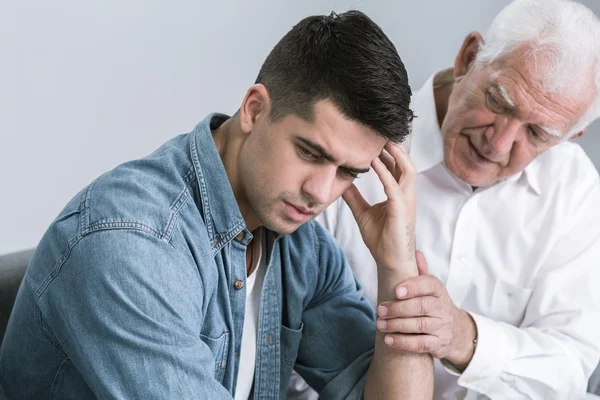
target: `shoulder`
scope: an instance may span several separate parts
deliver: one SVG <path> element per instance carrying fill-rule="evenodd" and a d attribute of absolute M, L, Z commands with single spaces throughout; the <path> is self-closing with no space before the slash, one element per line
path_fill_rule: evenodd
<path fill-rule="evenodd" d="M 598 172 L 593 163 L 580 145 L 572 142 L 565 142 L 551 148 L 532 162 L 532 173 L 536 174 L 540 184 L 540 188 L 543 194 L 547 194 L 572 197 L 579 195 L 584 195 L 591 190 L 594 190 L 600 182 L 600 178 Z"/>
<path fill-rule="evenodd" d="M 181 135 L 171 140 L 147 157 L 125 163 L 106 173 L 97 179 L 84 190 L 81 200 L 82 224 L 82 234 L 104 229 L 131 229 L 143 231 L 164 240 L 168 234 L 169 224 L 178 209 L 190 196 L 190 189 L 195 183 L 195 176 L 193 166 L 187 155 L 187 135 Z"/>

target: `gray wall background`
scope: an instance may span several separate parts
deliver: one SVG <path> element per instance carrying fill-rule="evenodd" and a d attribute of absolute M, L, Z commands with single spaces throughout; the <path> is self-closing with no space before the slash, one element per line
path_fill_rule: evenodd
<path fill-rule="evenodd" d="M 472 30 L 485 31 L 494 16 L 509 0 L 398 1 L 268 0 L 207 2 L 194 0 L 101 0 L 84 2 L 73 0 L 7 0 L 0 8 L 0 254 L 35 246 L 49 224 L 70 198 L 98 175 L 125 161 L 146 155 L 174 135 L 190 131 L 205 114 L 214 111 L 234 113 L 248 86 L 252 84 L 262 62 L 274 44 L 296 22 L 307 15 L 341 12 L 354 8 L 364 11 L 381 26 L 395 44 L 409 72 L 411 84 L 415 90 L 435 71 L 451 65 L 465 35 Z M 600 161 L 600 124 L 593 124 L 588 135 L 579 141 L 599 168 Z M 600 3 L 595 0 L 583 0 L 585 4 L 600 16 Z"/>

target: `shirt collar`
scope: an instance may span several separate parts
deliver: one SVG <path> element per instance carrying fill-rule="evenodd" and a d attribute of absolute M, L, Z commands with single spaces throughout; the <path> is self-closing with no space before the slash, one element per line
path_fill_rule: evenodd
<path fill-rule="evenodd" d="M 412 132 L 405 145 L 408 149 L 409 154 L 419 174 L 443 162 L 443 142 L 440 127 L 438 123 L 437 112 L 434 95 L 434 85 L 453 81 L 453 69 L 449 68 L 432 75 L 413 97 L 412 106 L 416 116 L 413 122 Z M 508 178 L 504 181 L 525 182 L 537 195 L 541 195 L 539 178 L 540 170 L 540 160 L 534 159 L 523 171 Z"/>
<path fill-rule="evenodd" d="M 230 117 L 223 114 L 213 113 L 204 118 L 196 127 L 191 135 L 190 146 L 191 157 L 194 165 L 201 199 L 201 208 L 209 238 L 217 250 L 234 237 L 241 231 L 245 229 L 245 223 L 240 211 L 222 161 L 212 135 L 212 130 L 217 128 Z"/>
<path fill-rule="evenodd" d="M 542 162 L 536 157 L 524 170 L 522 173 L 522 179 L 526 180 L 529 186 L 535 194 L 540 195 L 542 194 L 540 186 L 540 174 L 542 173 L 541 166 Z"/>
<path fill-rule="evenodd" d="M 437 119 L 437 114 L 433 90 L 433 86 L 436 75 L 432 75 L 418 92 L 413 96 L 412 107 L 415 112 L 415 118 L 413 121 L 413 133 L 410 137 L 409 150 L 409 154 L 419 173 L 429 169 L 443 161 L 443 143 L 440 128 Z"/>

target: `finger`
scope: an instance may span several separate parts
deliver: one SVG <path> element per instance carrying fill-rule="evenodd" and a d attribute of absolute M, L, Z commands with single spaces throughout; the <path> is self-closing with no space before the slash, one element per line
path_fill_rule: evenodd
<path fill-rule="evenodd" d="M 384 319 L 378 319 L 376 324 L 378 331 L 385 333 L 411 333 L 428 334 L 438 336 L 434 334 L 440 329 L 442 323 L 440 318 L 424 316 L 426 317 L 406 318 Z"/>
<path fill-rule="evenodd" d="M 394 174 L 395 170 L 395 165 L 396 163 L 394 159 L 387 151 L 383 150 L 379 156 L 380 159 L 391 173 Z"/>
<path fill-rule="evenodd" d="M 401 145 L 390 143 L 388 142 L 384 147 L 390 155 L 394 158 L 395 162 L 395 172 L 394 176 L 397 177 L 397 182 L 400 183 L 409 180 L 409 179 L 414 182 L 416 179 L 416 168 L 413 163 L 408 154 Z"/>
<path fill-rule="evenodd" d="M 427 275 L 428 273 L 428 268 L 426 259 L 422 252 L 418 249 L 416 252 L 416 260 L 419 273 L 419 275 Z"/>
<path fill-rule="evenodd" d="M 436 350 L 438 346 L 438 340 L 435 336 L 415 334 L 386 334 L 384 338 L 385 343 L 390 347 L 400 350 L 416 353 L 429 353 Z"/>
<path fill-rule="evenodd" d="M 445 290 L 444 286 L 438 278 L 432 275 L 419 275 L 403 282 L 396 287 L 395 294 L 398 299 L 404 299 L 425 296 L 431 296 L 440 297 L 444 294 Z"/>
<path fill-rule="evenodd" d="M 386 301 L 380 304 L 377 308 L 377 313 L 379 318 L 387 320 L 397 318 L 408 318 L 425 316 L 438 317 L 443 306 L 440 302 L 439 298 L 431 296 L 424 296 L 403 300 Z"/>
<path fill-rule="evenodd" d="M 383 163 L 380 158 L 375 158 L 371 164 L 373 168 L 383 185 L 385 194 L 386 194 L 387 198 L 392 200 L 397 198 L 400 194 L 398 188 L 398 184 L 396 180 L 392 174 Z"/>
<path fill-rule="evenodd" d="M 353 183 L 342 195 L 343 199 L 349 207 L 356 221 L 363 211 L 364 211 L 370 207 L 369 203 L 367 202 L 359 191 Z"/>

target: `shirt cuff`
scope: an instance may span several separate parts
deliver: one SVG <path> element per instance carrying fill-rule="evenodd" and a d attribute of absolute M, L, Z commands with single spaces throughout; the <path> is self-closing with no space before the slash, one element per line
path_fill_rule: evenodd
<path fill-rule="evenodd" d="M 469 313 L 473 319 L 477 327 L 477 344 L 472 358 L 468 366 L 462 374 L 451 364 L 445 360 L 440 360 L 443 366 L 451 375 L 460 376 L 458 384 L 463 387 L 480 393 L 484 393 L 485 389 L 497 382 L 499 376 L 502 371 L 509 356 L 508 338 L 502 325 L 488 318 L 473 313 Z"/>

